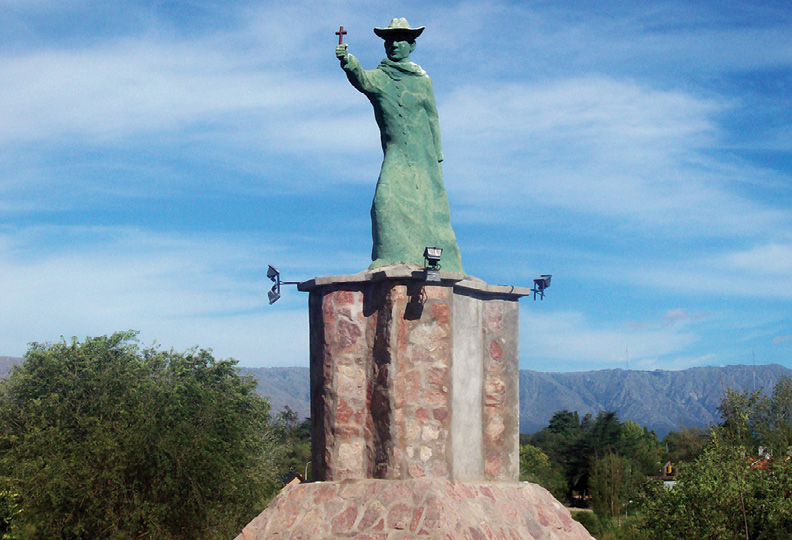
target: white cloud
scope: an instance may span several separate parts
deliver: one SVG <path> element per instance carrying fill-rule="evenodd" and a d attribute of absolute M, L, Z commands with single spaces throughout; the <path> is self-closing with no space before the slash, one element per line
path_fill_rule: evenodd
<path fill-rule="evenodd" d="M 711 255 L 680 256 L 677 260 L 653 261 L 651 265 L 635 261 L 621 274 L 635 285 L 642 287 L 649 286 L 679 293 L 692 293 L 714 295 L 724 298 L 754 298 L 776 300 L 792 300 L 792 244 L 773 243 L 751 247 L 743 250 L 723 250 Z"/>
<path fill-rule="evenodd" d="M 301 115 L 322 110 L 332 105 L 328 92 L 341 85 L 341 81 L 312 80 L 269 69 L 258 69 L 240 64 L 240 60 L 200 43 L 180 43 L 125 41 L 111 47 L 73 51 L 46 51 L 20 57 L 0 59 L 0 69 L 8 76 L 0 92 L 0 140 L 6 144 L 30 141 L 47 141 L 65 136 L 83 138 L 89 141 L 122 140 L 132 136 L 180 130 L 202 123 L 225 125 L 238 122 L 246 115 L 253 114 L 266 140 L 277 141 L 278 126 L 290 116 L 287 111 L 300 110 Z"/>
<path fill-rule="evenodd" d="M 175 236 L 148 233 L 134 229 L 103 229 L 42 228 L 33 230 L 5 231 L 0 237 L 0 293 L 4 308 L 0 314 L 0 342 L 4 354 L 21 355 L 27 342 L 56 340 L 61 336 L 102 335 L 125 329 L 140 329 L 142 341 L 157 341 L 168 347 L 182 349 L 195 345 L 213 349 L 219 357 L 233 356 L 247 365 L 303 365 L 307 360 L 307 314 L 304 308 L 305 298 L 290 290 L 276 307 L 267 307 L 266 294 L 270 284 L 264 277 L 266 253 L 272 256 L 285 248 L 278 246 L 262 246 L 256 238 L 241 239 L 225 235 Z M 41 250 L 53 240 L 70 244 Z"/>
<path fill-rule="evenodd" d="M 661 318 L 654 320 L 629 322 L 628 325 L 630 328 L 643 329 L 662 329 L 677 325 L 682 325 L 688 322 L 708 318 L 712 314 L 704 313 L 690 313 L 686 310 L 681 308 L 677 308 L 667 311 Z"/>
<path fill-rule="evenodd" d="M 709 151 L 720 143 L 721 133 L 713 118 L 729 105 L 678 91 L 663 91 L 602 75 L 537 84 L 517 83 L 497 87 L 471 86 L 457 91 L 442 107 L 447 146 L 446 178 L 464 204 L 476 207 L 497 205 L 508 212 L 500 214 L 512 219 L 528 202 L 621 220 L 626 219 L 642 227 L 663 227 L 665 234 L 732 236 L 754 235 L 790 221 L 788 213 L 769 208 L 736 192 L 736 186 L 748 181 L 759 183 L 771 174 L 721 156 L 717 161 L 709 156 Z"/>
<path fill-rule="evenodd" d="M 749 249 L 728 254 L 719 258 L 719 262 L 726 268 L 730 268 L 737 272 L 744 272 L 747 276 L 752 275 L 758 280 L 765 276 L 785 278 L 792 280 L 792 243 L 785 244 L 774 243 L 755 246 Z"/>
<path fill-rule="evenodd" d="M 698 341 L 698 337 L 689 329 L 669 325 L 650 328 L 633 328 L 627 322 L 599 324 L 592 322 L 583 313 L 567 311 L 555 312 L 541 312 L 529 309 L 522 309 L 520 314 L 522 361 L 528 365 L 544 360 L 563 362 L 566 367 L 575 366 L 582 370 L 591 369 L 591 365 L 625 368 L 628 361 L 639 365 L 649 362 L 653 365 L 659 363 L 657 359 L 681 352 Z M 547 370 L 552 366 L 542 365 L 540 369 Z"/>

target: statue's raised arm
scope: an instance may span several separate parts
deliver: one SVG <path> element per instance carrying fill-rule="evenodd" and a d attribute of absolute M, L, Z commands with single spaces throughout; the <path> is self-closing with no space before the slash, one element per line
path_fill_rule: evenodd
<path fill-rule="evenodd" d="M 349 54 L 346 43 L 336 47 L 336 55 L 351 84 L 372 102 L 379 130 L 384 156 L 371 211 L 373 243 L 371 268 L 397 263 L 411 263 L 422 265 L 425 246 L 443 247 L 442 270 L 462 272 L 459 250 L 450 222 L 448 201 L 444 187 L 440 163 L 443 159 L 438 115 L 431 80 L 423 69 L 410 61 L 410 54 L 416 49 L 416 40 L 425 27 L 411 28 L 405 19 L 392 19 L 388 28 L 375 28 L 374 32 L 385 41 L 386 58 L 374 70 L 365 70 L 354 56 Z"/>

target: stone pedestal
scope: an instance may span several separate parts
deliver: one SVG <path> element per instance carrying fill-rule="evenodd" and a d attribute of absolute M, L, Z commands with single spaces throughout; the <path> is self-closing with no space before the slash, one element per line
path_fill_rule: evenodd
<path fill-rule="evenodd" d="M 268 508 L 246 526 L 236 540 L 409 540 L 593 540 L 583 526 L 571 518 L 569 512 L 542 487 L 527 483 L 493 483 L 455 482 L 436 478 L 416 480 L 363 480 L 348 482 L 325 482 L 288 485 L 273 501 Z"/>
<path fill-rule="evenodd" d="M 441 282 L 428 283 L 421 267 L 399 265 L 353 275 L 318 278 L 300 285 L 301 290 L 310 292 L 309 302 L 311 333 L 311 394 L 314 443 L 313 468 L 315 480 L 445 478 L 468 481 L 517 481 L 519 456 L 518 331 L 518 297 L 531 293 L 528 289 L 490 285 L 456 273 L 440 272 Z"/>
<path fill-rule="evenodd" d="M 396 265 L 352 275 L 324 277 L 299 284 L 299 290 L 309 291 L 311 404 L 313 445 L 313 483 L 288 485 L 242 532 L 236 540 L 313 539 L 395 540 L 399 539 L 466 540 L 592 540 L 590 536 L 548 492 L 535 484 L 519 483 L 518 298 L 532 292 L 526 288 L 490 285 L 462 274 L 441 272 L 439 282 L 426 282 L 423 268 L 410 265 Z"/>

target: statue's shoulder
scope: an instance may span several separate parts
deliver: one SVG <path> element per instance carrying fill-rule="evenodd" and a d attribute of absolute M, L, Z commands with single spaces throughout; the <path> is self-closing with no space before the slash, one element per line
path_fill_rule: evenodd
<path fill-rule="evenodd" d="M 412 69 L 416 75 L 420 76 L 421 77 L 425 77 L 428 79 L 429 77 L 426 71 L 419 65 L 413 62 L 410 62 Z"/>

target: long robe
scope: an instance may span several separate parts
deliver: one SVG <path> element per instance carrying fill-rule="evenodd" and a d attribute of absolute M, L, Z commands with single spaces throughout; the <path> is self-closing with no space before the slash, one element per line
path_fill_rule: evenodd
<path fill-rule="evenodd" d="M 375 70 L 365 70 L 351 54 L 342 66 L 353 86 L 368 97 L 373 106 L 380 133 L 384 157 L 371 210 L 373 243 L 371 268 L 400 262 L 424 265 L 423 254 L 426 246 L 435 246 L 443 248 L 441 263 L 443 270 L 462 272 L 460 254 L 450 220 L 448 199 L 444 187 L 440 163 L 443 159 L 437 110 L 431 80 L 421 67 L 411 62 L 398 63 L 385 58 Z"/>

